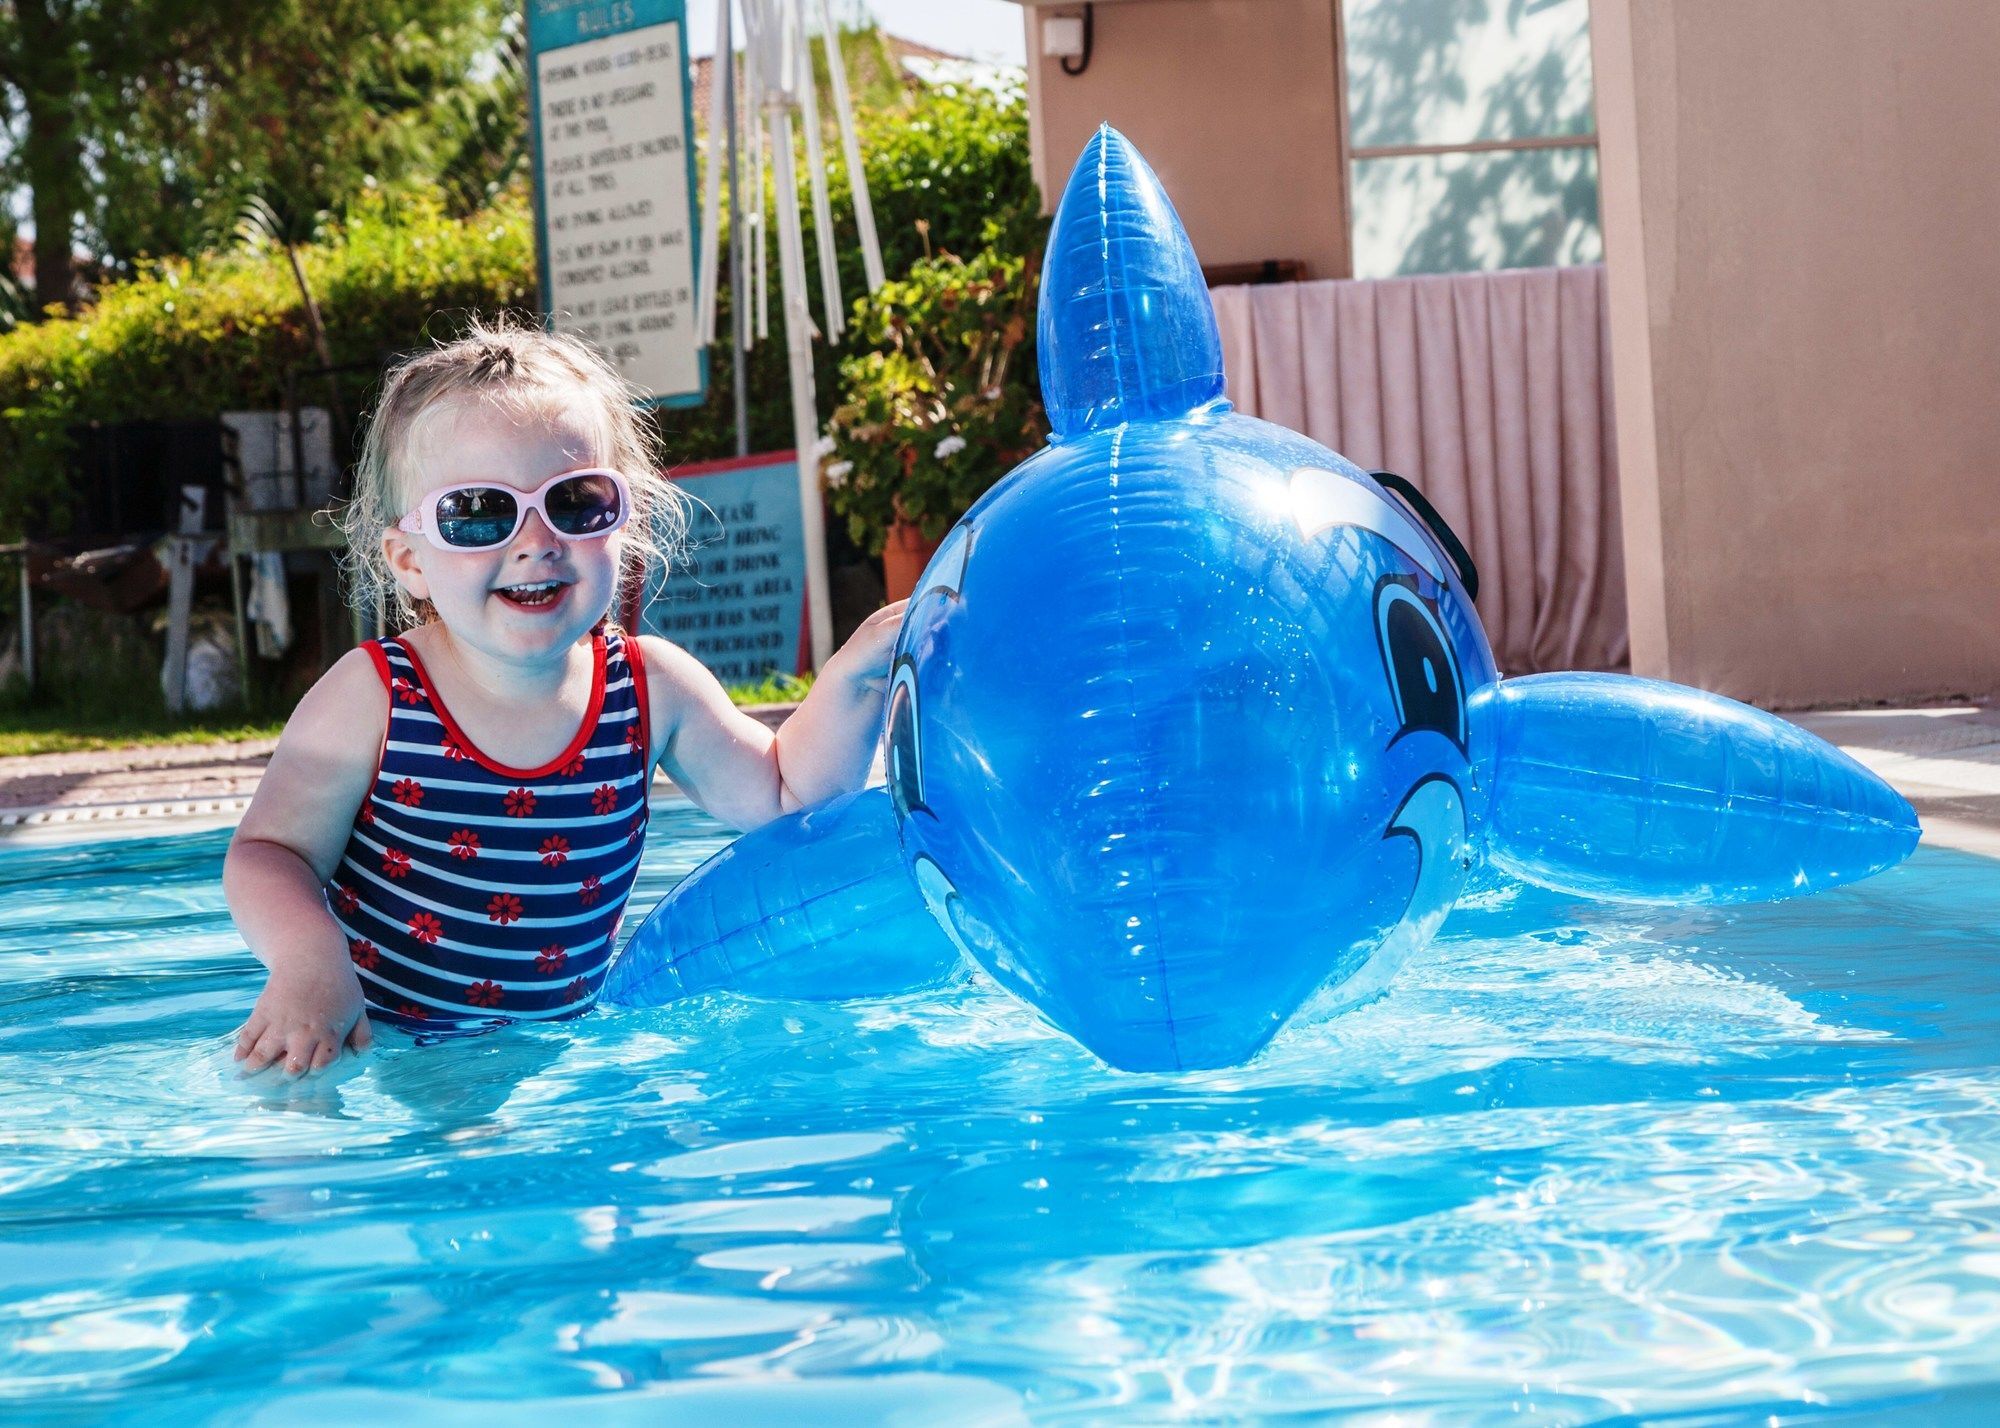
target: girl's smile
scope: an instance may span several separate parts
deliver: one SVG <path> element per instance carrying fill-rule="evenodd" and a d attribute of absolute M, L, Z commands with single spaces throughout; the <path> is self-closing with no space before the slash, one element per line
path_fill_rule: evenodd
<path fill-rule="evenodd" d="M 496 594 L 519 609 L 542 613 L 553 612 L 561 603 L 570 588 L 570 582 L 557 578 L 543 581 L 519 582 L 502 587 Z"/>

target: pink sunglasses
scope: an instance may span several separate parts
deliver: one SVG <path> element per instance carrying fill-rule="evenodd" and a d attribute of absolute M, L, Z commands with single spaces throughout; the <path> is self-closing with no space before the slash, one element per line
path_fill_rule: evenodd
<path fill-rule="evenodd" d="M 567 538 L 594 538 L 608 535 L 624 525 L 632 506 L 627 478 L 613 470 L 592 468 L 560 473 L 530 493 L 502 484 L 473 482 L 449 486 L 427 494 L 420 505 L 396 523 L 397 529 L 413 533 L 431 533 L 446 547 L 464 550 L 488 549 L 509 543 L 522 527 L 529 511 L 539 512 L 550 529 Z"/>

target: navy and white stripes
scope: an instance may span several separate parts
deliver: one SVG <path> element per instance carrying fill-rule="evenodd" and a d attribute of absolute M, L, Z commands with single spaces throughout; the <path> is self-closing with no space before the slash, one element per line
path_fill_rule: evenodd
<path fill-rule="evenodd" d="M 540 769 L 511 769 L 488 758 L 467 738 L 435 695 L 415 652 L 396 638 L 366 645 L 391 695 L 389 725 L 374 787 L 357 816 L 339 867 L 324 888 L 329 906 L 346 937 L 372 1016 L 407 1027 L 440 1028 L 573 1016 L 587 1010 L 601 990 L 620 918 L 643 847 L 651 770 L 643 669 L 628 661 L 628 641 L 615 632 L 593 636 L 595 671 L 591 699 L 577 736 L 563 753 Z"/>

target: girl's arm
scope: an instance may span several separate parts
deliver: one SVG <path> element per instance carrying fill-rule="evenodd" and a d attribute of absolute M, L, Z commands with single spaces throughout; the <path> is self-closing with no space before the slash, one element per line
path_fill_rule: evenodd
<path fill-rule="evenodd" d="M 375 776 L 389 713 L 388 696 L 369 653 L 358 649 L 346 655 L 308 692 L 291 717 L 225 857 L 224 890 L 234 920 L 249 949 L 270 969 L 266 986 L 237 1038 L 235 1056 L 251 1072 L 281 1061 L 289 1074 L 321 1068 L 336 1059 L 344 1043 L 363 1050 L 373 1039 L 344 937 L 324 901 L 321 886 L 341 857 L 353 820 Z"/>
<path fill-rule="evenodd" d="M 648 676 L 649 704 L 655 720 L 654 743 L 658 763 L 695 802 L 722 821 L 741 829 L 753 828 L 791 811 L 863 786 L 881 734 L 889 664 L 905 603 L 899 601 L 874 613 L 828 661 L 803 702 L 776 735 L 733 705 L 717 680 L 691 655 L 663 638 L 639 637 Z"/>

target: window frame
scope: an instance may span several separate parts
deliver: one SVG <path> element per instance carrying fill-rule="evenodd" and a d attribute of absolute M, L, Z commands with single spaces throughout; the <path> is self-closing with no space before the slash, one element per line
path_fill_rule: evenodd
<path fill-rule="evenodd" d="M 1586 134 L 1519 139 L 1477 140 L 1464 143 L 1354 146 L 1346 59 L 1348 48 L 1345 11 L 1349 0 L 1334 0 L 1335 76 L 1339 141 L 1342 153 L 1340 202 L 1343 221 L 1344 278 L 1355 279 L 1356 232 L 1354 202 L 1354 174 L 1356 162 L 1367 160 L 1558 149 L 1599 148 L 1594 73 L 1591 111 L 1592 129 Z"/>

